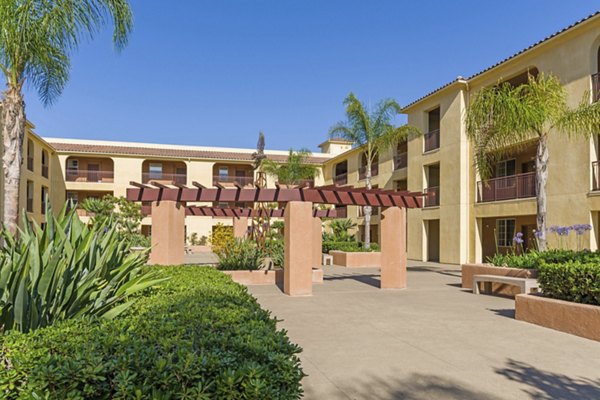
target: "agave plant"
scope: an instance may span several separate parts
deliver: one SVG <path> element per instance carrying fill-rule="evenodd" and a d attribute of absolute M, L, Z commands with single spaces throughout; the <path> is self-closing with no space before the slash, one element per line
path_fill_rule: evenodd
<path fill-rule="evenodd" d="M 87 316 L 113 318 L 129 308 L 135 300 L 132 295 L 161 282 L 155 274 L 142 271 L 147 258 L 147 252 L 135 253 L 129 252 L 125 243 L 120 240 L 116 226 L 103 228 L 96 226 L 90 227 L 80 221 L 75 210 L 67 211 L 65 207 L 56 217 L 48 206 L 46 213 L 47 222 L 43 227 L 28 221 L 24 216 L 22 227 L 14 237 L 4 228 L 0 233 L 5 245 L 0 251 L 0 325 L 3 330 L 13 329 L 25 332 L 49 325 L 59 320 Z"/>

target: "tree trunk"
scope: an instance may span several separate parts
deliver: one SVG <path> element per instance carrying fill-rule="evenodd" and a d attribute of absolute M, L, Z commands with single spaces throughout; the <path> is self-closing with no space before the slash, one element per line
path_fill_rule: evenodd
<path fill-rule="evenodd" d="M 546 187 L 548 176 L 548 172 L 547 170 L 549 157 L 547 145 L 547 135 L 542 135 L 537 145 L 536 162 L 536 190 L 537 212 L 537 238 L 539 250 L 544 252 L 547 248 L 546 231 L 547 196 L 546 193 Z"/>
<path fill-rule="evenodd" d="M 369 249 L 371 240 L 370 233 L 371 218 L 372 210 L 371 206 L 368 205 L 363 207 L 365 225 L 364 246 L 365 249 Z M 371 173 L 371 162 L 368 158 L 366 169 L 366 185 L 367 189 L 372 189 L 371 178 L 372 178 Z"/>
<path fill-rule="evenodd" d="M 3 95 L 0 110 L 0 128 L 2 132 L 3 144 L 3 153 L 2 157 L 3 167 L 3 176 L 4 180 L 3 187 L 4 191 L 3 202 L 3 222 L 9 231 L 14 234 L 16 232 L 19 208 L 19 195 L 23 145 L 25 130 L 25 106 L 22 95 L 19 89 L 13 88 L 9 88 Z"/>

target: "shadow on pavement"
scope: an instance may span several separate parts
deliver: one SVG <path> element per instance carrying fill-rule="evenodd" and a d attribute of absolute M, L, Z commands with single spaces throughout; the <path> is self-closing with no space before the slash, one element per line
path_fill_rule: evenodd
<path fill-rule="evenodd" d="M 594 380 L 576 377 L 574 378 L 564 375 L 538 369 L 529 364 L 515 360 L 509 359 L 505 368 L 495 369 L 495 372 L 509 379 L 529 386 L 529 388 L 523 391 L 533 399 L 540 400 L 561 400 L 584 399 L 600 399 L 600 379 Z"/>
<path fill-rule="evenodd" d="M 379 274 L 363 274 L 365 275 L 351 274 L 344 275 L 336 274 L 326 275 L 323 279 L 325 281 L 348 280 L 348 279 L 357 281 L 374 287 L 379 288 L 380 286 L 380 278 Z"/>
<path fill-rule="evenodd" d="M 411 267 L 407 267 L 408 272 L 409 271 L 418 272 L 432 272 L 444 275 L 461 278 L 461 271 L 459 270 L 445 269 L 440 269 L 439 267 L 417 266 L 413 266 Z"/>

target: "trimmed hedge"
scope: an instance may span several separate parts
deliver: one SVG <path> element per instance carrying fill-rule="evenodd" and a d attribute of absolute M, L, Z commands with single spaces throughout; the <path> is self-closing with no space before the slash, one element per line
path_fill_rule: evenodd
<path fill-rule="evenodd" d="M 285 331 L 276 330 L 276 322 L 247 292 L 246 288 L 231 281 L 229 277 L 210 267 L 153 267 L 162 275 L 172 277 L 159 289 L 154 289 L 140 298 L 130 310 L 114 320 L 88 319 L 70 320 L 26 334 L 11 331 L 0 338 L 0 394 L 9 399 L 49 398 L 57 399 L 296 399 L 303 395 L 300 382 L 303 376 L 298 355 L 301 349 L 289 341 Z"/>
<path fill-rule="evenodd" d="M 580 261 L 567 261 L 567 262 L 556 264 L 551 264 L 543 263 L 539 265 L 537 280 L 544 295 L 552 298 L 585 304 L 600 305 L 600 263 L 584 263 Z"/>
<path fill-rule="evenodd" d="M 364 249 L 363 244 L 353 241 L 336 242 L 334 241 L 323 241 L 322 246 L 322 253 L 328 253 L 332 250 L 337 250 L 347 252 L 375 252 L 380 251 L 380 246 L 376 243 L 371 243 L 370 248 L 368 249 Z"/>
<path fill-rule="evenodd" d="M 575 261 L 583 263 L 591 263 L 600 264 L 600 252 L 597 251 L 593 252 L 588 250 L 578 251 L 553 249 L 542 252 L 536 251 L 530 251 L 520 255 L 510 254 L 497 254 L 487 260 L 494 265 L 504 267 L 508 267 L 530 269 L 534 269 L 544 263 L 549 264 L 560 264 Z"/>

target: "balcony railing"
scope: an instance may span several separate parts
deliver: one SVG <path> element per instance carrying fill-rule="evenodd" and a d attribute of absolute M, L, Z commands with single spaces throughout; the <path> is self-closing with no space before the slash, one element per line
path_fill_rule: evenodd
<path fill-rule="evenodd" d="M 342 174 L 337 174 L 334 178 L 334 183 L 338 185 L 344 185 L 348 183 L 348 174 L 346 173 L 340 173 Z"/>
<path fill-rule="evenodd" d="M 592 94 L 593 102 L 597 102 L 600 98 L 600 73 L 596 73 L 591 76 L 592 78 Z"/>
<path fill-rule="evenodd" d="M 440 190 L 439 186 L 437 187 L 431 187 L 427 188 L 423 191 L 425 195 L 424 200 L 424 206 L 427 207 L 432 207 L 439 206 L 440 202 L 439 198 Z"/>
<path fill-rule="evenodd" d="M 187 180 L 186 174 L 166 173 L 149 172 L 147 173 L 142 173 L 142 183 L 147 183 L 151 181 L 156 181 L 162 183 L 174 183 L 181 184 L 185 185 Z"/>
<path fill-rule="evenodd" d="M 594 161 L 596 162 L 592 162 L 592 166 L 593 184 L 593 190 L 595 191 L 600 190 L 600 166 L 599 161 Z"/>
<path fill-rule="evenodd" d="M 399 153 L 394 159 L 394 169 L 397 170 L 408 167 L 407 166 L 408 156 L 406 152 L 402 153 Z"/>
<path fill-rule="evenodd" d="M 379 168 L 378 163 L 373 163 L 371 166 L 371 177 L 377 176 L 379 171 Z M 366 179 L 367 166 L 363 166 L 359 168 L 359 179 Z"/>
<path fill-rule="evenodd" d="M 477 202 L 481 203 L 514 199 L 536 197 L 536 183 L 535 172 L 531 172 L 503 177 L 490 179 L 484 182 L 482 181 L 478 182 L 478 193 Z"/>
<path fill-rule="evenodd" d="M 440 146 L 440 131 L 441 130 L 437 129 L 429 132 L 424 135 L 424 151 L 426 152 L 434 150 L 439 148 Z"/>
<path fill-rule="evenodd" d="M 114 182 L 114 171 L 82 170 L 66 170 L 66 180 L 72 182 L 86 182 L 90 183 L 107 182 Z"/>
<path fill-rule="evenodd" d="M 236 183 L 242 186 L 252 185 L 254 181 L 254 177 L 250 176 L 242 176 L 244 177 L 236 176 L 217 175 L 213 177 L 213 185 L 216 185 L 218 183 L 228 183 L 232 184 Z"/>

